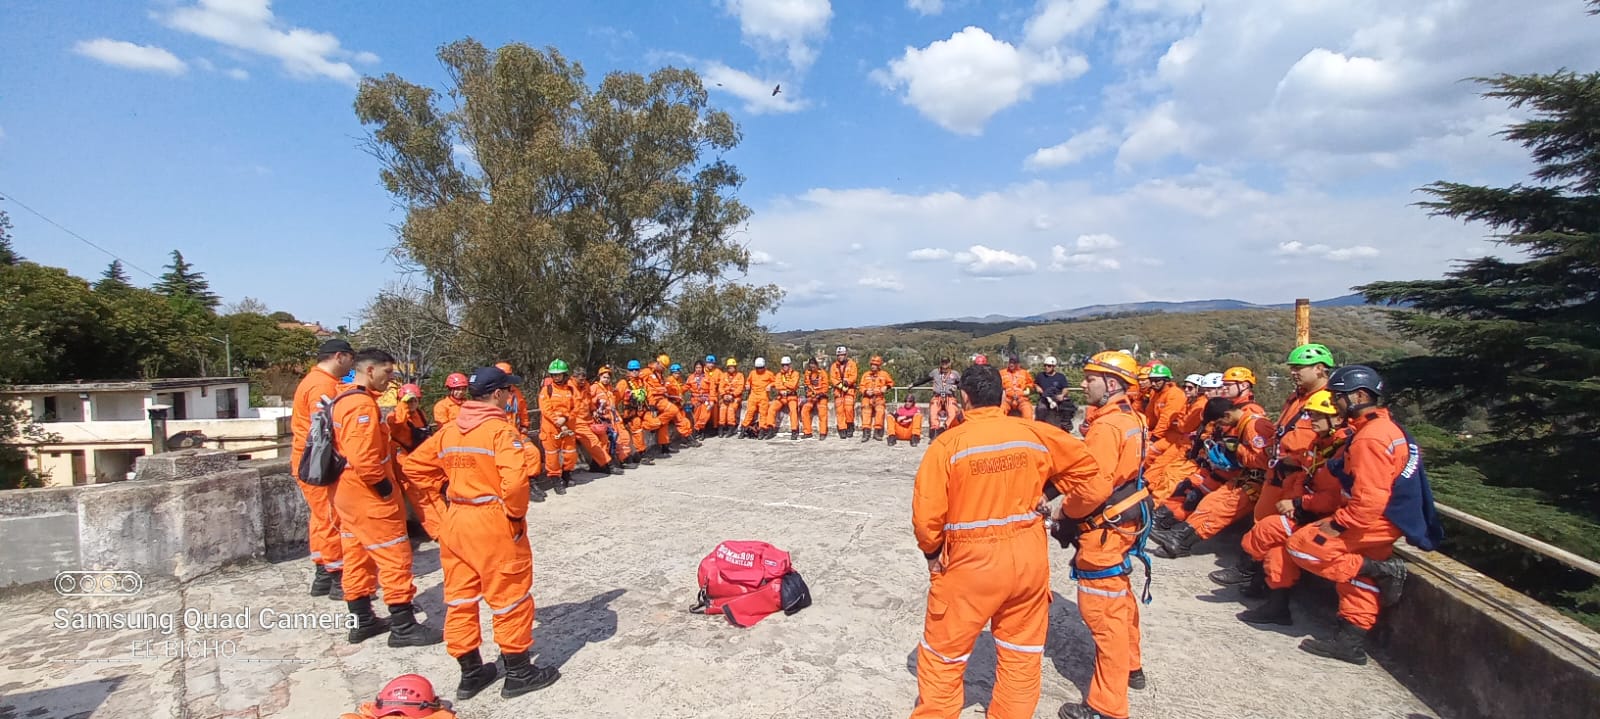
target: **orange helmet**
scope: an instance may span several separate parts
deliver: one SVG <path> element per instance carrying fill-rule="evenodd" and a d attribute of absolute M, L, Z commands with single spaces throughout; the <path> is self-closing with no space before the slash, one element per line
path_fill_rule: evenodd
<path fill-rule="evenodd" d="M 514 374 L 512 367 L 508 362 L 500 362 L 495 364 L 495 367 L 508 375 Z"/>
<path fill-rule="evenodd" d="M 464 388 L 468 387 L 469 381 L 466 375 L 461 373 L 452 373 L 446 379 L 445 384 L 447 388 L 452 389 Z"/>
<path fill-rule="evenodd" d="M 1256 384 L 1256 377 L 1252 371 L 1248 368 L 1240 366 L 1231 367 L 1224 371 L 1223 376 L 1224 381 L 1246 382 L 1252 384 Z"/>
<path fill-rule="evenodd" d="M 1136 383 L 1138 379 L 1139 368 L 1135 359 L 1124 353 L 1112 351 L 1104 351 L 1096 354 L 1089 359 L 1084 367 L 1084 373 L 1092 372 L 1106 374 L 1117 377 L 1130 384 Z"/>
<path fill-rule="evenodd" d="M 1150 378 L 1153 367 L 1147 366 L 1140 367 L 1137 374 L 1138 380 L 1146 380 Z"/>
<path fill-rule="evenodd" d="M 670 357 L 666 354 L 661 354 L 656 357 L 656 362 L 665 367 L 670 364 Z"/>
<path fill-rule="evenodd" d="M 601 375 L 610 374 L 612 373 L 612 369 L 606 365 L 601 365 L 596 372 L 597 377 Z"/>
<path fill-rule="evenodd" d="M 443 707 L 443 703 L 438 700 L 431 682 L 423 676 L 415 674 L 404 674 L 390 681 L 376 696 L 375 707 L 384 716 L 426 717 Z"/>
<path fill-rule="evenodd" d="M 870 364 L 874 366 L 881 366 L 884 361 L 882 357 L 878 355 L 873 355 L 870 359 Z"/>

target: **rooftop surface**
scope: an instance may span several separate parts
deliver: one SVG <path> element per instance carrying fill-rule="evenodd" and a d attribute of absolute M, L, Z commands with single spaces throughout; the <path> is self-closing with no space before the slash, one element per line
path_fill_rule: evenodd
<path fill-rule="evenodd" d="M 22 385 L 0 385 L 0 393 L 11 394 L 40 394 L 90 392 L 139 392 L 158 391 L 208 386 L 247 384 L 250 380 L 245 377 L 206 377 L 202 378 L 171 378 L 148 380 L 123 380 L 91 381 Z"/>
<path fill-rule="evenodd" d="M 927 573 L 910 531 L 909 494 L 922 449 L 835 439 L 792 442 L 784 438 L 761 442 L 724 438 L 618 477 L 603 477 L 533 507 L 536 663 L 560 665 L 563 678 L 547 689 L 506 702 L 495 687 L 456 707 L 462 718 L 563 717 L 905 717 L 915 701 L 914 650 L 921 634 Z M 401 673 L 420 672 L 451 698 L 459 671 L 442 646 L 391 650 L 381 638 L 350 646 L 342 628 L 262 628 L 262 613 L 339 617 L 342 604 L 306 595 L 308 561 L 241 566 L 176 587 L 150 586 L 129 601 L 36 593 L 7 598 L 0 628 L 0 717 L 333 717 L 372 697 L 387 680 Z M 1133 717 L 1181 718 L 1416 719 L 1439 717 L 1376 662 L 1357 668 L 1299 651 L 1300 638 L 1332 628 L 1332 607 L 1297 605 L 1297 625 L 1266 631 L 1237 622 L 1238 595 L 1210 584 L 1205 575 L 1228 557 L 1199 556 L 1156 563 L 1153 604 L 1142 607 L 1147 690 L 1132 692 Z M 697 563 L 719 540 L 756 538 L 786 548 L 811 588 L 815 604 L 793 616 L 776 615 L 747 630 L 716 617 L 691 614 Z M 1055 590 L 1038 717 L 1053 717 L 1060 703 L 1080 700 L 1092 672 L 1092 641 L 1077 612 L 1066 551 L 1052 550 Z M 419 603 L 429 625 L 442 626 L 442 579 L 436 545 L 425 542 L 415 554 Z M 84 612 L 147 613 L 174 617 L 174 631 L 57 628 Z M 974 650 L 968 671 L 966 717 L 981 716 L 992 685 L 995 651 L 986 632 Z M 244 613 L 249 628 L 185 629 L 184 615 L 214 623 Z M 485 659 L 496 657 L 485 616 Z"/>

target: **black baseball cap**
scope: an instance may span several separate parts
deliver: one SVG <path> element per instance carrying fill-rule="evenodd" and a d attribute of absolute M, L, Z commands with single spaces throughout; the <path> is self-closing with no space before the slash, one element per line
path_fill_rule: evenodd
<path fill-rule="evenodd" d="M 523 380 L 520 376 L 508 374 L 496 367 L 481 367 L 473 371 L 469 377 L 469 393 L 474 396 L 483 396 L 497 390 L 521 384 Z"/>
<path fill-rule="evenodd" d="M 337 353 L 345 353 L 354 354 L 354 350 L 351 344 L 347 340 L 337 338 L 328 340 L 322 343 L 318 350 L 319 355 L 331 355 Z"/>

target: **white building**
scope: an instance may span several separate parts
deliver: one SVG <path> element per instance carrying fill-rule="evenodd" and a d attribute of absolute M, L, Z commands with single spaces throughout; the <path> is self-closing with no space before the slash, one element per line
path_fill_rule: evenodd
<path fill-rule="evenodd" d="M 167 409 L 163 441 L 170 450 L 192 445 L 195 432 L 204 437 L 203 447 L 241 450 L 241 457 L 268 457 L 286 455 L 290 434 L 287 409 L 262 411 L 250 406 L 248 379 L 233 377 L 137 381 L 88 382 L 0 387 L 0 400 L 20 405 L 47 434 L 55 435 L 43 444 L 21 439 L 27 449 L 29 467 L 49 474 L 48 486 L 79 485 L 118 481 L 128 478 L 137 457 L 153 453 L 156 422 L 149 416 L 152 409 Z"/>

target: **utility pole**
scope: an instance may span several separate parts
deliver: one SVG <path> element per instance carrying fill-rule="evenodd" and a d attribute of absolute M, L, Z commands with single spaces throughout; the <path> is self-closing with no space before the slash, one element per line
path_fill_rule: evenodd
<path fill-rule="evenodd" d="M 233 367 L 231 361 L 231 334 L 225 333 L 225 339 L 219 339 L 207 336 L 206 338 L 225 346 L 225 359 L 226 367 L 224 376 L 232 376 L 233 372 Z"/>

